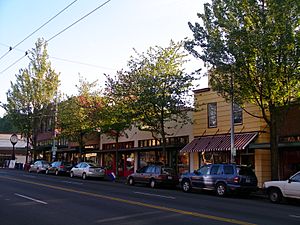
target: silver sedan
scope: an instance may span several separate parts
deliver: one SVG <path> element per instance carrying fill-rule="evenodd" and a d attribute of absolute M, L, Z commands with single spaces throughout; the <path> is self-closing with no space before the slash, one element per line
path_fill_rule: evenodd
<path fill-rule="evenodd" d="M 76 177 L 82 177 L 82 179 L 85 179 L 89 177 L 100 178 L 104 178 L 105 174 L 105 170 L 97 164 L 85 162 L 81 162 L 79 163 L 71 169 L 70 173 L 70 177 L 78 176 Z"/>

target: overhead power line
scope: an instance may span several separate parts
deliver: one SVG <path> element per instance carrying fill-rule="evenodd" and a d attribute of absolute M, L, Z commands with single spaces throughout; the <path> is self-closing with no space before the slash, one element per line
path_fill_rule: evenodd
<path fill-rule="evenodd" d="M 82 65 L 90 67 L 93 67 L 101 69 L 110 70 L 115 70 L 115 69 L 98 65 L 94 64 L 92 64 L 84 62 L 73 60 L 62 58 L 57 57 L 49 55 L 48 54 L 49 58 L 70 63 Z M 15 50 L 23 53 L 24 52 L 25 52 L 25 56 L 23 56 L 14 63 L 15 64 L 26 56 L 26 52 L 27 53 L 29 52 L 18 48 L 15 48 Z M 3 44 L 5 43 L 0 43 L 0 45 L 8 47 L 7 46 L 9 45 Z M 8 69 L 13 65 L 10 66 L 10 67 L 5 69 L 6 70 L 1 71 L 0 74 L 4 72 Z"/>
<path fill-rule="evenodd" d="M 112 0 L 109 0 L 105 2 L 93 10 L 82 17 L 67 27 L 65 28 L 61 31 L 56 34 L 47 40 L 47 42 L 49 42 L 56 37 L 70 28 L 82 20 L 96 11 L 101 8 L 105 5 L 111 1 Z"/>
<path fill-rule="evenodd" d="M 23 39 L 23 40 L 18 43 L 13 47 L 9 46 L 9 50 L 3 55 L 0 58 L 0 60 L 5 57 L 8 53 L 14 49 L 26 40 L 38 31 L 50 22 L 59 15 L 67 9 L 77 1 L 78 0 L 75 0 L 72 2 L 59 12 L 54 16 L 51 18 L 46 22 L 30 34 Z"/>
<path fill-rule="evenodd" d="M 101 8 L 105 5 L 111 1 L 112 0 L 107 0 L 107 1 L 100 5 L 96 8 L 79 19 L 70 25 L 47 40 L 45 41 L 48 42 L 52 40 L 70 28 L 82 20 L 96 11 Z M 25 56 L 23 56 L 16 61 L 12 64 L 2 71 L 1 70 L 0 74 L 4 72 L 10 68 L 22 59 L 27 55 L 27 52 L 25 52 Z M 1 60 L 2 56 L 0 59 Z"/>

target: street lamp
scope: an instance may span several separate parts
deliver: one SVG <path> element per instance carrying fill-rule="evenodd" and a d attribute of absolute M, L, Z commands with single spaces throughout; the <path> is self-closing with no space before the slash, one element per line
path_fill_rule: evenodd
<path fill-rule="evenodd" d="M 12 156 L 12 160 L 15 160 L 15 146 L 18 141 L 18 136 L 16 134 L 12 134 L 10 138 L 10 140 L 13 146 Z"/>

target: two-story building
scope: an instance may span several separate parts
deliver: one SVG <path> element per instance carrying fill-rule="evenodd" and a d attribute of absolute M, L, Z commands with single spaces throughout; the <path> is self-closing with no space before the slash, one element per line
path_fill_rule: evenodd
<path fill-rule="evenodd" d="M 191 171 L 198 168 L 203 164 L 208 162 L 213 163 L 229 163 L 231 160 L 231 104 L 225 101 L 225 99 L 209 88 L 194 90 L 195 101 L 197 108 L 194 114 L 194 118 L 193 133 L 194 139 L 180 151 L 189 154 L 190 168 Z M 244 106 L 248 113 L 247 113 L 239 106 L 234 104 L 233 110 L 234 114 L 234 146 L 236 150 L 235 162 L 238 164 L 243 164 L 251 166 L 257 175 L 260 188 L 263 182 L 270 179 L 271 175 L 270 148 L 260 148 L 260 146 L 269 143 L 269 130 L 267 125 L 263 119 L 259 118 L 261 114 L 257 106 L 248 103 Z"/>

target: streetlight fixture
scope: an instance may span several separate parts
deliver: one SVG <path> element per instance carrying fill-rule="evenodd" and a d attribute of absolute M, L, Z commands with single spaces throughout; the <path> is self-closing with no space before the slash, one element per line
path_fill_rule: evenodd
<path fill-rule="evenodd" d="M 18 137 L 17 134 L 12 134 L 10 138 L 10 140 L 13 146 L 12 155 L 12 160 L 15 160 L 15 146 L 18 141 Z"/>

